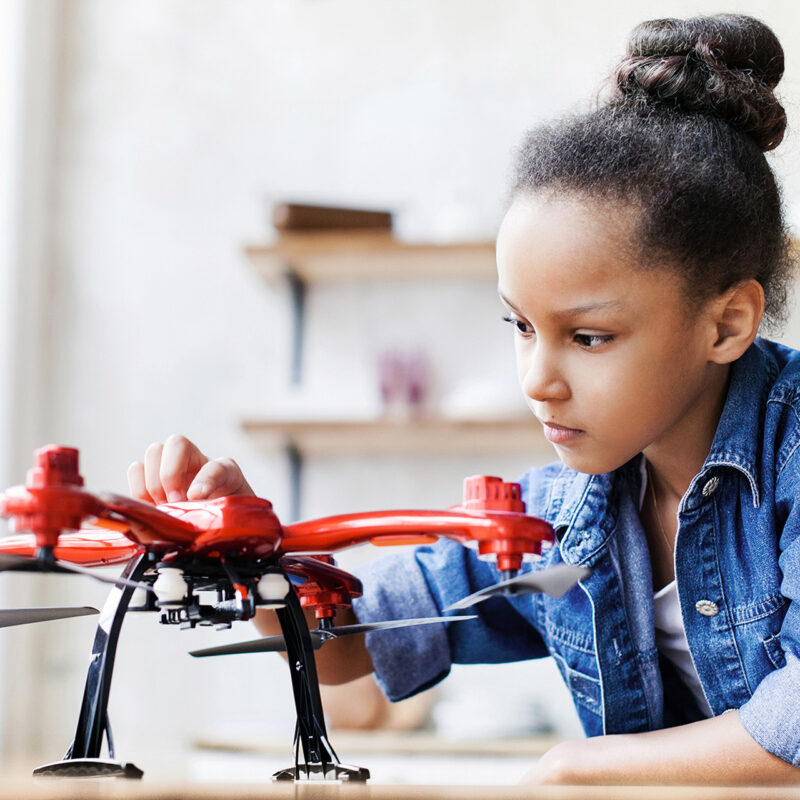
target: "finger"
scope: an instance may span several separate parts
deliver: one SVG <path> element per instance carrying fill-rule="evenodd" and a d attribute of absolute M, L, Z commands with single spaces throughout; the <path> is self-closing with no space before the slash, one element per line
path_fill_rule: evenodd
<path fill-rule="evenodd" d="M 187 489 L 199 471 L 208 459 L 193 443 L 184 436 L 172 435 L 165 442 L 161 457 L 160 482 L 164 489 L 169 502 L 179 502 L 187 499 Z"/>
<path fill-rule="evenodd" d="M 160 478 L 160 472 L 163 443 L 157 442 L 148 446 L 144 458 L 145 486 L 154 503 L 158 504 L 166 502 L 166 496 Z"/>
<path fill-rule="evenodd" d="M 136 461 L 129 466 L 127 473 L 130 494 L 134 497 L 145 502 L 154 503 L 153 499 L 147 491 L 145 483 L 145 468 L 143 463 Z"/>
<path fill-rule="evenodd" d="M 231 458 L 219 458 L 208 462 L 199 470 L 187 493 L 188 499 L 194 500 L 207 499 L 235 495 L 250 495 L 254 494 L 237 463 Z"/>

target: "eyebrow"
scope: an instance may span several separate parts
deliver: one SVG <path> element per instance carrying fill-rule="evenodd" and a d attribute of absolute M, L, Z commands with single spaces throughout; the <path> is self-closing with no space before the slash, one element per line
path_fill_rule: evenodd
<path fill-rule="evenodd" d="M 617 310 L 625 308 L 626 304 L 620 300 L 611 300 L 594 302 L 552 312 L 554 317 L 563 318 L 573 318 L 590 312 L 602 310 Z M 510 308 L 523 316 L 519 309 L 505 297 L 500 289 L 498 289 L 498 294 L 502 302 Z"/>

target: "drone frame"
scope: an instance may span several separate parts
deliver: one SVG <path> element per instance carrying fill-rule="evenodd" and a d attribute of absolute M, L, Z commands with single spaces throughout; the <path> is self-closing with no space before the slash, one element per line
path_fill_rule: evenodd
<path fill-rule="evenodd" d="M 504 483 L 496 477 L 474 476 L 465 480 L 465 502 L 444 512 L 411 510 L 347 514 L 282 526 L 265 499 L 240 496 L 154 506 L 123 496 L 85 492 L 78 470 L 78 450 L 50 445 L 37 451 L 26 487 L 12 487 L 0 496 L 0 514 L 15 520 L 17 530 L 31 531 L 26 535 L 0 539 L 0 552 L 29 557 L 34 564 L 67 562 L 88 567 L 126 563 L 100 614 L 74 741 L 62 760 L 36 768 L 35 775 L 142 777 L 142 771 L 131 763 L 116 760 L 108 713 L 108 703 L 119 634 L 137 585 L 149 591 L 145 610 L 162 610 L 161 622 L 193 627 L 204 622 L 229 626 L 232 621 L 251 619 L 260 605 L 275 607 L 285 644 L 297 714 L 294 742 L 294 766 L 275 773 L 275 780 L 319 780 L 366 781 L 370 771 L 341 763 L 329 741 L 325 725 L 312 640 L 303 608 L 314 607 L 321 629 L 331 629 L 337 607 L 349 607 L 362 590 L 359 579 L 333 565 L 332 552 L 366 542 L 381 545 L 432 543 L 441 536 L 476 545 L 480 556 L 494 560 L 507 581 L 516 577 L 523 560 L 540 554 L 542 546 L 554 540 L 553 530 L 546 522 L 526 515 L 518 484 Z M 265 575 L 277 573 L 287 580 L 283 597 L 271 597 L 258 586 Z M 194 592 L 214 587 L 218 594 L 217 606 L 201 606 Z M 87 520 L 109 530 L 74 533 Z M 567 588 L 587 573 L 575 567 L 568 580 L 560 579 Z M 501 583 L 497 593 L 546 590 L 539 586 L 512 590 Z M 169 591 L 158 586 L 162 575 L 173 578 Z M 484 589 L 468 602 L 478 602 L 491 594 Z M 108 759 L 101 758 L 104 738 L 108 746 Z M 293 586 L 291 576 L 305 582 Z"/>

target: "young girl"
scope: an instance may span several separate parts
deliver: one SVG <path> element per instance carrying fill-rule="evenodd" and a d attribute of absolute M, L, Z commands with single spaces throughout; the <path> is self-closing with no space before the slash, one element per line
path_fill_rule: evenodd
<path fill-rule="evenodd" d="M 512 201 L 497 239 L 499 290 L 514 332 L 519 379 L 528 403 L 562 461 L 522 478 L 528 512 L 551 522 L 559 538 L 542 565 L 565 561 L 590 567 L 593 573 L 558 601 L 543 595 L 497 599 L 475 606 L 480 620 L 455 626 L 422 626 L 343 640 L 318 655 L 321 680 L 338 684 L 372 671 L 391 700 L 407 697 L 441 680 L 454 663 L 497 662 L 553 655 L 564 677 L 589 738 L 560 744 L 543 757 L 528 776 L 532 782 L 604 783 L 788 783 L 800 779 L 800 502 L 800 358 L 796 352 L 755 337 L 761 321 L 781 318 L 790 263 L 777 186 L 763 153 L 781 142 L 786 116 L 772 93 L 784 70 L 782 49 L 770 29 L 748 16 L 723 15 L 707 18 L 649 21 L 636 28 L 616 76 L 616 95 L 600 109 L 534 130 L 520 150 Z M 430 615 L 499 578 L 495 569 L 455 542 L 445 541 L 373 563 L 361 574 L 366 591 L 354 608 L 360 621 Z M 234 461 L 209 461 L 186 439 L 175 437 L 151 449 L 128 473 L 133 494 L 156 502 L 251 492 Z M 276 623 L 265 616 L 259 628 L 271 634 Z"/>

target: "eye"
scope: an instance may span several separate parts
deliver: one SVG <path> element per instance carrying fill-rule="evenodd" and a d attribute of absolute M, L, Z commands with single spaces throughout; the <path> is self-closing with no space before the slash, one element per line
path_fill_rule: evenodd
<path fill-rule="evenodd" d="M 577 333 L 574 337 L 575 341 L 582 347 L 588 350 L 596 349 L 614 340 L 614 335 L 588 334 Z"/>
<path fill-rule="evenodd" d="M 510 315 L 508 315 L 501 318 L 505 321 L 514 326 L 516 333 L 525 336 L 533 334 L 534 332 L 533 328 L 525 322 L 518 318 Z"/>

